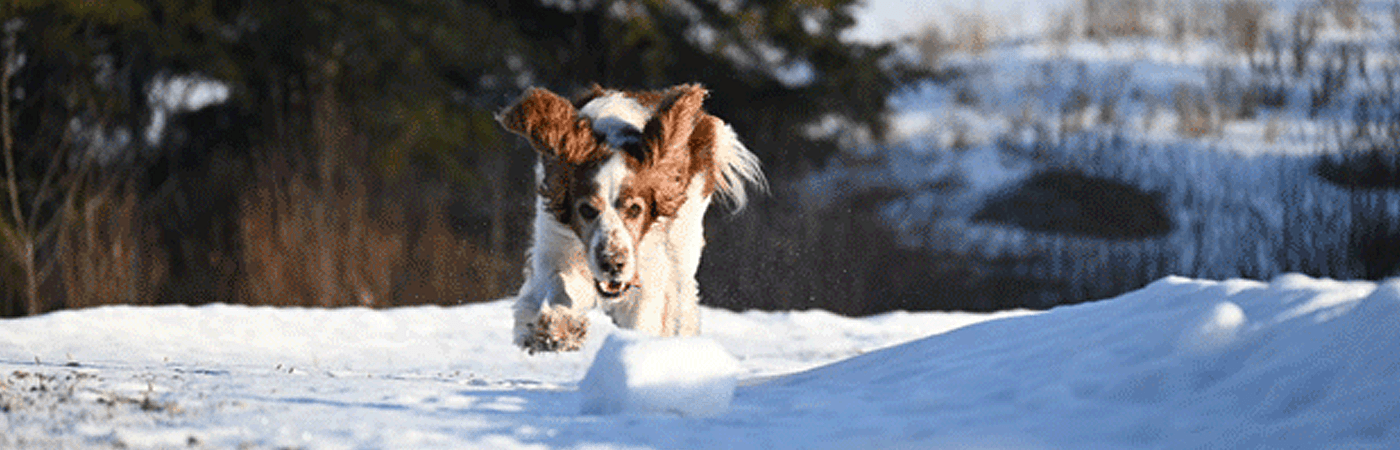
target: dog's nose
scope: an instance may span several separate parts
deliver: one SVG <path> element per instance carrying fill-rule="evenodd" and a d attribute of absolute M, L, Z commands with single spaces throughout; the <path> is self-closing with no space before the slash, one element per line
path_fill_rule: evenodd
<path fill-rule="evenodd" d="M 616 276 L 621 274 L 625 267 L 625 258 L 614 256 L 604 256 L 599 259 L 599 267 L 610 276 Z"/>
<path fill-rule="evenodd" d="M 608 275 L 613 276 L 618 276 L 624 271 L 626 263 L 626 253 L 624 252 L 601 249 L 597 253 L 597 260 L 599 268 Z"/>

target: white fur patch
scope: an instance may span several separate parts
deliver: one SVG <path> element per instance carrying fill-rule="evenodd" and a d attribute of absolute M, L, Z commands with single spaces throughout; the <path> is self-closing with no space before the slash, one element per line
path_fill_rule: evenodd
<path fill-rule="evenodd" d="M 597 187 L 597 195 L 604 199 L 597 220 L 596 226 L 590 229 L 591 235 L 586 237 L 588 244 L 586 250 L 589 254 L 588 263 L 599 281 L 611 281 L 628 282 L 635 276 L 637 269 L 636 257 L 637 253 L 631 234 L 627 229 L 621 213 L 616 206 L 625 182 L 631 172 L 624 160 L 622 152 L 614 152 L 596 173 L 594 181 Z M 598 264 L 603 254 L 598 253 L 613 249 L 620 249 L 625 255 L 622 271 L 613 278 L 604 277 L 605 272 Z"/>
<path fill-rule="evenodd" d="M 614 148 L 620 148 L 624 145 L 636 140 L 652 112 L 634 100 L 621 93 L 614 92 L 592 100 L 581 108 L 579 112 L 581 116 L 588 117 L 592 122 L 594 131 L 604 136 L 608 144 Z"/>
<path fill-rule="evenodd" d="M 624 182 L 631 172 L 623 158 L 623 153 L 613 152 L 606 162 L 600 167 L 595 176 L 595 181 L 598 187 L 598 194 L 610 203 L 608 206 L 617 199 L 621 192 Z"/>

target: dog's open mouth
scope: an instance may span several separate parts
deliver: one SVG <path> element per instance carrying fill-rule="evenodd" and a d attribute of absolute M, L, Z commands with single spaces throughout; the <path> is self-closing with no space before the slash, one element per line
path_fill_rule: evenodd
<path fill-rule="evenodd" d="M 613 298 L 621 295 L 632 286 L 628 283 L 617 281 L 603 281 L 595 280 L 595 287 L 601 295 L 607 298 Z"/>

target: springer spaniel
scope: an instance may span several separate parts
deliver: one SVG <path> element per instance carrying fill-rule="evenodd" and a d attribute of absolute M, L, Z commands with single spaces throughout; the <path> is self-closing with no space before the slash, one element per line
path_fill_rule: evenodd
<path fill-rule="evenodd" d="M 572 351 L 581 348 L 587 328 L 586 311 L 600 306 L 618 326 L 661 336 L 691 336 L 699 332 L 697 271 L 704 243 L 702 221 L 715 193 L 739 209 L 746 203 L 746 184 L 762 189 L 765 183 L 756 157 L 742 145 L 729 125 L 701 109 L 707 90 L 689 83 L 661 91 L 609 91 L 596 85 L 572 103 L 545 89 L 533 88 L 497 116 L 506 129 L 525 137 L 538 153 L 536 172 L 538 188 L 532 246 L 527 256 L 526 279 L 515 304 L 514 340 L 527 351 Z"/>

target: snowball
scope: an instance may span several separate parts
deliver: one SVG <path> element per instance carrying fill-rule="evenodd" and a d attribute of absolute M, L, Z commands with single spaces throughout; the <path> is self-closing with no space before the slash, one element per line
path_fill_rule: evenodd
<path fill-rule="evenodd" d="M 1246 315 L 1238 305 L 1232 302 L 1226 301 L 1217 304 L 1197 321 L 1196 325 L 1187 331 L 1182 338 L 1182 347 L 1189 351 L 1208 352 L 1226 347 L 1235 341 L 1239 332 L 1247 321 Z"/>
<path fill-rule="evenodd" d="M 582 397 L 582 413 L 589 414 L 640 413 L 645 414 L 668 413 L 689 417 L 701 417 L 718 415 L 727 409 L 733 394 L 739 363 L 716 342 L 707 338 L 658 338 L 620 330 L 608 336 L 579 386 Z"/>

